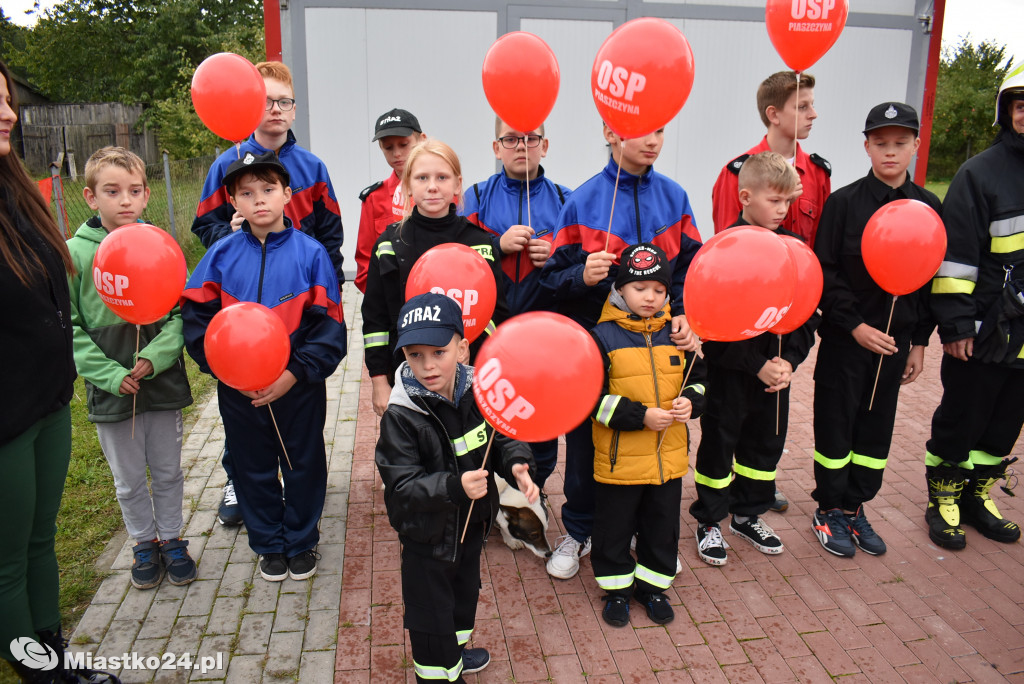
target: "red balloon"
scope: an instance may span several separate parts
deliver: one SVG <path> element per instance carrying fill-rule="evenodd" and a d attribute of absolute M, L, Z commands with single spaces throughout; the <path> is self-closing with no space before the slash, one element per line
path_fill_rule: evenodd
<path fill-rule="evenodd" d="M 789 249 L 776 233 L 757 226 L 742 226 L 729 229 L 710 238 L 695 255 L 688 270 L 684 287 L 684 305 L 688 323 L 697 335 L 704 339 L 720 341 L 735 341 L 752 338 L 777 325 L 793 302 L 795 272 Z"/>
<path fill-rule="evenodd" d="M 550 312 L 530 312 L 513 317 L 498 327 L 482 346 L 476 360 L 473 390 L 475 399 L 486 420 L 498 431 L 517 440 L 534 442 L 550 440 L 573 429 L 586 420 L 598 401 L 603 380 L 603 368 L 600 353 L 592 337 L 580 326 L 566 317 Z M 538 351 L 538 342 L 544 348 Z"/>
<path fill-rule="evenodd" d="M 599 49 L 592 68 L 591 87 L 594 100 L 602 120 L 623 139 L 642 137 L 665 126 L 682 108 L 691 90 L 694 77 L 694 60 L 690 45 L 680 30 L 664 19 L 644 17 L 628 21 L 611 33 Z"/>
<path fill-rule="evenodd" d="M 241 391 L 253 391 L 266 388 L 279 378 L 286 368 L 290 355 L 290 340 L 282 319 L 265 306 L 252 302 L 240 302 L 221 309 L 213 318 L 206 331 L 204 345 L 207 361 L 213 374 L 227 385 Z"/>
<path fill-rule="evenodd" d="M 792 303 L 781 321 L 770 328 L 769 332 L 776 334 L 787 334 L 794 331 L 804 324 L 816 311 L 823 291 L 823 273 L 819 262 L 813 251 L 799 238 L 783 235 L 781 238 L 788 248 L 793 261 L 796 279 Z"/>
<path fill-rule="evenodd" d="M 539 37 L 527 32 L 518 31 L 503 35 L 494 42 L 485 56 L 482 71 L 483 88 L 487 99 L 494 112 L 513 129 L 527 133 L 540 127 L 545 121 L 556 101 L 560 83 L 560 71 L 555 55 L 549 46 Z"/>
<path fill-rule="evenodd" d="M 861 243 L 862 257 L 869 274 L 882 289 L 894 295 L 905 295 L 919 289 L 933 278 L 945 257 L 947 240 L 944 225 L 938 214 L 926 204 L 917 200 L 901 199 L 886 204 L 875 212 L 866 224 Z"/>
<path fill-rule="evenodd" d="M 848 0 L 767 0 L 766 11 L 766 22 L 769 38 L 783 61 L 794 71 L 801 72 L 815 64 L 837 41 L 845 26 L 848 14 Z"/>
<path fill-rule="evenodd" d="M 176 240 L 164 230 L 148 224 L 130 224 L 113 231 L 102 240 L 94 256 L 92 277 L 100 298 L 114 313 L 127 322 L 142 325 L 153 323 L 167 315 L 176 304 L 184 288 L 187 276 L 187 268 L 185 258 Z"/>
<path fill-rule="evenodd" d="M 485 259 L 471 247 L 457 243 L 446 243 L 432 248 L 419 257 L 411 270 L 407 281 L 405 295 L 407 300 L 416 295 L 431 292 L 447 295 L 462 307 L 465 338 L 472 343 L 481 334 L 490 322 L 496 305 L 496 285 L 493 272 Z"/>
<path fill-rule="evenodd" d="M 203 61 L 194 73 L 191 86 L 191 96 L 196 112 L 205 125 L 216 135 L 235 142 L 245 140 L 261 123 L 266 107 L 266 87 L 262 76 L 255 66 L 245 58 L 237 54 L 225 52 L 212 55 Z"/>

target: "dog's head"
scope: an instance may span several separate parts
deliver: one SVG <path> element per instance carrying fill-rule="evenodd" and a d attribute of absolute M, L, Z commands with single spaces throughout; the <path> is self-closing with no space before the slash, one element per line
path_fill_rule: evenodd
<path fill-rule="evenodd" d="M 548 558 L 552 552 L 546 533 L 548 524 L 546 508 L 539 500 L 535 505 L 522 507 L 501 505 L 501 509 L 506 521 L 508 534 L 515 539 L 521 541 L 532 553 L 541 558 Z"/>

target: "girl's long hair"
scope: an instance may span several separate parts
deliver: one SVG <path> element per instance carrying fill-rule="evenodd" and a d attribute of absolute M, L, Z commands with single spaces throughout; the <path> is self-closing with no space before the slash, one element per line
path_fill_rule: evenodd
<path fill-rule="evenodd" d="M 461 165 L 458 157 L 450 146 L 439 140 L 428 138 L 415 146 L 410 152 L 405 165 L 402 178 L 402 189 L 405 196 L 405 215 L 402 220 L 403 225 L 411 214 L 413 205 L 411 194 L 411 184 L 412 170 L 416 160 L 425 154 L 433 154 L 444 160 L 451 168 L 456 177 L 461 178 Z M 464 192 L 460 191 L 456 198 L 457 209 L 461 210 L 464 205 L 463 200 Z"/>
<path fill-rule="evenodd" d="M 46 271 L 40 258 L 15 227 L 14 213 L 21 213 L 40 235 L 60 256 L 68 274 L 74 273 L 74 267 L 64 237 L 59 230 L 52 215 L 37 186 L 28 175 L 13 147 L 8 154 L 0 157 L 0 187 L 5 189 L 14 206 L 8 206 L 0 195 L 0 264 L 7 266 L 27 288 L 40 277 L 46 278 Z M 5 79 L 10 96 L 12 109 L 17 113 L 17 99 L 14 81 L 6 65 L 0 60 L 0 74 Z"/>

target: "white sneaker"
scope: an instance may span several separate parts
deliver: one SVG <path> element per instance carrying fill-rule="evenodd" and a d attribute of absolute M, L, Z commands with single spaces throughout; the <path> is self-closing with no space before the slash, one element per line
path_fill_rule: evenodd
<path fill-rule="evenodd" d="M 579 569 L 579 559 L 591 552 L 591 540 L 589 536 L 583 544 L 574 539 L 569 535 L 564 535 L 557 540 L 557 545 L 546 564 L 546 569 L 549 575 L 561 579 L 569 579 L 576 575 Z"/>

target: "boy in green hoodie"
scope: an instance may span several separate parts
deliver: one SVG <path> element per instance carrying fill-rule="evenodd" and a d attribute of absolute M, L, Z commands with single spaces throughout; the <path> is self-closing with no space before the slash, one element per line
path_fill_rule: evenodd
<path fill-rule="evenodd" d="M 93 282 L 93 261 L 101 240 L 115 229 L 138 222 L 150 196 L 143 160 L 125 148 L 108 146 L 97 151 L 87 160 L 85 199 L 97 216 L 85 222 L 68 242 L 76 273 L 69 278 L 75 361 L 78 372 L 85 380 L 89 420 L 96 423 L 99 440 L 114 477 L 116 493 L 128 534 L 136 541 L 130 582 L 138 589 L 157 587 L 165 573 L 173 585 L 185 585 L 197 578 L 196 564 L 187 552 L 188 541 L 180 539 L 182 526 L 183 478 L 180 461 L 183 432 L 181 409 L 193 402 L 182 356 L 184 342 L 180 311 L 176 305 L 162 320 L 138 328 L 116 316 L 101 300 Z M 152 479 L 152 495 L 147 484 L 147 465 Z M 135 356 L 137 334 L 139 352 Z"/>

